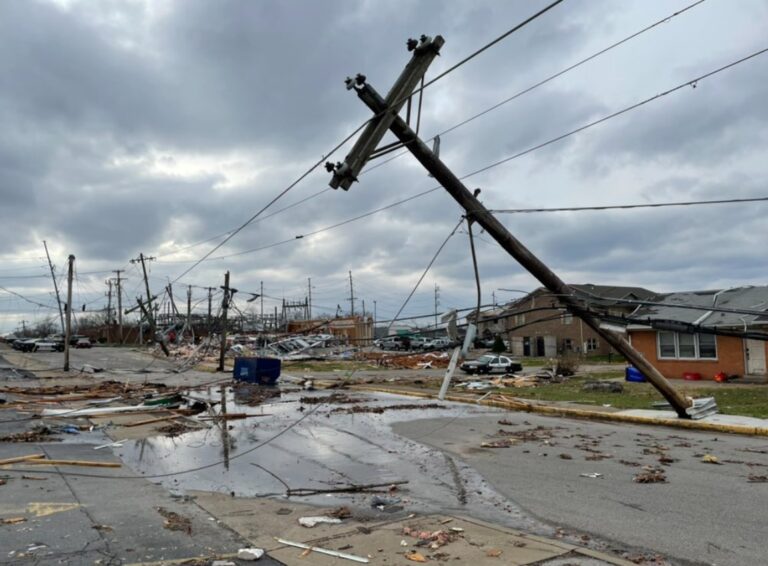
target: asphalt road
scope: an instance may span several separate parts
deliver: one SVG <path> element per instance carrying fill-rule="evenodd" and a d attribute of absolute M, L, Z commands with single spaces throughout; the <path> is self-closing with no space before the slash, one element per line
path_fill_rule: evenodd
<path fill-rule="evenodd" d="M 768 563 L 764 540 L 768 525 L 768 483 L 748 483 L 749 474 L 768 475 L 768 439 L 681 431 L 656 427 L 596 423 L 509 412 L 505 417 L 514 425 L 500 425 L 494 416 L 479 416 L 463 419 L 425 419 L 394 424 L 395 433 L 445 451 L 477 470 L 495 489 L 541 520 L 626 545 L 655 550 L 681 564 L 696 564 L 744 566 Z M 482 448 L 481 442 L 499 440 L 498 429 L 516 432 L 538 428 L 539 438 L 507 448 Z M 636 484 L 632 477 L 643 469 L 629 463 L 662 467 L 669 483 Z M 722 465 L 701 462 L 704 454 L 716 455 Z M 658 460 L 663 453 L 675 461 L 663 466 Z M 580 476 L 592 472 L 603 474 L 595 479 Z"/>

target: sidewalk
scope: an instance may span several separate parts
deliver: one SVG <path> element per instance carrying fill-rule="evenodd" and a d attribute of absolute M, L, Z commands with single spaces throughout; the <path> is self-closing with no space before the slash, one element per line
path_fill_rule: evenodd
<path fill-rule="evenodd" d="M 754 436 L 768 436 L 768 420 L 734 415 L 717 414 L 697 420 L 679 419 L 674 411 L 633 409 L 616 411 L 613 407 L 585 406 L 567 402 L 547 402 L 518 398 L 496 394 L 476 394 L 463 392 L 447 394 L 445 401 L 470 403 L 512 410 L 573 418 L 672 427 L 693 430 L 739 434 Z M 352 385 L 349 389 L 413 396 L 423 398 L 437 398 L 437 391 L 404 386 Z"/>
<path fill-rule="evenodd" d="M 298 517 L 322 515 L 323 510 L 310 506 L 263 498 L 231 498 L 225 495 L 211 492 L 193 492 L 196 503 L 228 527 L 257 546 L 267 549 L 270 556 L 289 566 L 305 566 L 308 558 L 313 566 L 346 566 L 354 562 L 313 552 L 309 559 L 301 549 L 280 544 L 275 537 L 332 550 L 337 550 L 369 559 L 371 564 L 403 564 L 420 561 L 419 556 L 431 563 L 437 560 L 482 566 L 515 565 L 630 566 L 634 563 L 597 551 L 567 543 L 560 540 L 533 535 L 468 518 L 439 514 L 372 522 L 356 520 L 354 516 L 340 524 L 321 524 L 310 529 L 298 525 Z M 449 542 L 421 544 L 412 531 L 425 533 L 446 532 Z"/>

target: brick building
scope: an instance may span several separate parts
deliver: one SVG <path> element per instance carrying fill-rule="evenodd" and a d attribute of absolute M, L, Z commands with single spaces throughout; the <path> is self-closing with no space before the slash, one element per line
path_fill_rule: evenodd
<path fill-rule="evenodd" d="M 637 311 L 633 317 L 636 322 L 628 327 L 629 338 L 634 347 L 640 352 L 667 378 L 682 378 L 684 372 L 700 373 L 703 379 L 712 379 L 719 371 L 730 375 L 766 377 L 767 341 L 758 339 L 768 331 L 768 286 L 753 286 L 722 290 L 690 292 L 661 295 L 654 299 L 659 305 L 647 306 Z M 733 333 L 737 336 L 715 335 L 715 331 Z M 718 312 L 709 308 L 721 308 L 736 312 Z"/>
<path fill-rule="evenodd" d="M 519 357 L 552 357 L 569 352 L 603 355 L 611 353 L 612 349 L 590 328 L 579 319 L 566 311 L 559 299 L 544 288 L 539 288 L 527 295 L 501 308 L 481 313 L 477 334 L 487 338 L 498 334 L 509 341 L 511 353 Z M 570 286 L 576 294 L 612 315 L 621 316 L 630 314 L 637 307 L 619 303 L 617 299 L 645 300 L 654 296 L 654 292 L 638 287 L 627 287 L 584 284 Z"/>

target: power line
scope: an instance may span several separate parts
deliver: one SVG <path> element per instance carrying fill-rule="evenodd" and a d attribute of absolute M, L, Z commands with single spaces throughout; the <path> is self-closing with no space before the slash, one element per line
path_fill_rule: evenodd
<path fill-rule="evenodd" d="M 497 109 L 577 68 L 598 57 L 649 31 L 662 24 L 667 22 L 704 2 L 706 0 L 699 0 L 675 12 L 610 45 L 524 89 L 485 109 L 438 133 L 426 140 L 427 142 L 451 132 Z M 410 152 L 406 150 L 382 162 L 368 167 L 367 171 L 372 171 Z"/>
<path fill-rule="evenodd" d="M 52 306 L 41 303 L 30 299 L 16 292 L 10 290 L 4 287 L 0 286 L 0 290 L 5 291 L 5 292 L 18 297 L 27 302 L 43 308 L 54 309 L 52 310 L 57 310 L 57 308 Z"/>
<path fill-rule="evenodd" d="M 457 69 L 501 41 L 513 33 L 519 30 L 538 18 L 562 2 L 564 0 L 557 0 L 513 27 L 471 54 L 438 75 L 434 78 L 428 81 L 421 87 L 411 94 L 415 94 L 423 90 Z"/>
<path fill-rule="evenodd" d="M 588 123 L 587 124 L 508 157 L 492 163 L 467 175 L 472 176 L 488 170 L 564 139 L 624 114 L 689 86 L 695 88 L 699 82 L 763 54 L 768 52 L 768 48 L 764 48 L 726 65 L 684 82 L 674 87 L 626 107 L 618 111 Z"/>
<path fill-rule="evenodd" d="M 172 281 L 174 283 L 191 271 L 245 228 L 304 179 L 373 120 L 379 116 L 377 115 L 366 120 L 334 147 L 311 166 L 294 181 L 281 191 L 262 208 L 229 234 L 223 241 L 207 252 L 198 260 Z M 431 80 L 427 82 L 404 98 L 408 98 L 430 86 L 465 64 L 493 46 L 539 17 L 564 0 L 557 0 L 551 4 L 491 41 L 473 53 L 458 62 Z M 399 104 L 403 100 L 398 100 L 393 105 Z"/>
<path fill-rule="evenodd" d="M 543 208 L 498 209 L 492 209 L 488 212 L 503 214 L 524 213 L 570 212 L 583 211 L 596 211 L 647 208 L 653 208 L 706 205 L 743 203 L 768 201 L 768 197 L 755 197 L 750 198 L 711 200 L 654 203 L 636 204 L 595 206 L 575 207 Z"/>
<path fill-rule="evenodd" d="M 673 93 L 687 86 L 694 86 L 700 81 L 715 75 L 767 52 L 768 48 L 764 48 L 742 58 L 673 87 L 663 92 L 626 107 L 620 110 L 529 148 L 480 168 L 459 178 L 464 180 L 523 156 L 580 132 L 641 107 L 651 102 Z M 318 234 L 356 221 L 424 196 L 443 188 L 439 185 L 401 200 L 315 231 L 263 246 L 209 259 L 214 260 L 225 259 L 264 250 Z M 195 265 L 208 258 L 207 256 L 197 261 Z M 188 263 L 181 261 L 177 263 Z M 738 199 L 733 199 L 735 203 Z"/>
<path fill-rule="evenodd" d="M 395 316 L 394 319 L 397 319 L 405 308 L 432 266 L 448 242 L 453 236 L 464 221 L 464 217 L 462 216 L 457 224 L 442 243 L 430 261 L 414 287 L 407 297 Z M 390 327 L 391 329 L 391 322 Z"/>

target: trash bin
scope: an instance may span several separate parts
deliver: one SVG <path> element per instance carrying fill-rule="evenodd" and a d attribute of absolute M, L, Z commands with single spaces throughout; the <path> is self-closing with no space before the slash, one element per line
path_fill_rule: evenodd
<path fill-rule="evenodd" d="M 632 366 L 627 366 L 625 370 L 625 380 L 628 382 L 646 382 L 645 376 L 636 368 Z"/>
<path fill-rule="evenodd" d="M 281 360 L 273 358 L 253 357 L 236 357 L 233 372 L 233 378 L 237 381 L 252 383 L 263 385 L 274 385 L 277 381 L 280 375 L 281 369 Z"/>

